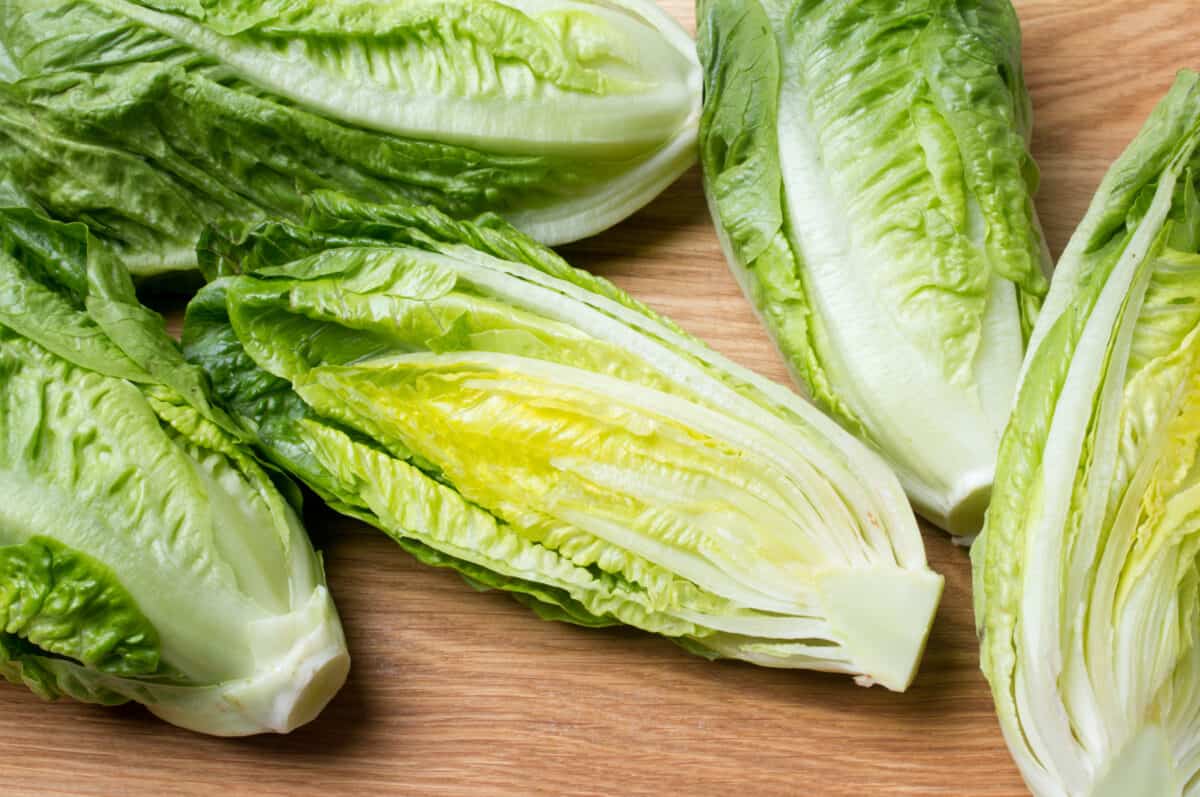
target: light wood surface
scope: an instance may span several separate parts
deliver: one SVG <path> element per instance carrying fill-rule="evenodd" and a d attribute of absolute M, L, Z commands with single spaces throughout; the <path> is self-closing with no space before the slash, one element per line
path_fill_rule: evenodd
<path fill-rule="evenodd" d="M 920 675 L 906 695 L 856 687 L 848 678 L 699 661 L 666 641 L 629 630 L 592 631 L 541 621 L 500 593 L 475 593 L 450 572 L 421 568 L 382 536 L 313 504 L 305 520 L 325 552 L 329 577 L 346 627 L 354 663 L 349 683 L 319 720 L 287 737 L 223 740 L 200 737 L 157 722 L 138 706 L 104 709 L 63 702 L 46 705 L 22 689 L 0 684 L 0 794 L 9 795 L 580 795 L 1018 795 L 1026 793 L 1004 747 L 978 663 L 971 617 L 967 555 L 933 530 L 925 534 L 931 563 L 948 582 Z M 1130 139 L 1181 66 L 1200 67 L 1200 23 L 1194 0 L 1030 0 L 1018 3 L 1024 26 L 1026 76 L 1035 104 L 1034 151 L 1043 171 L 1039 206 L 1053 252 L 1060 252 L 1106 167 Z M 604 274 L 731 356 L 773 378 L 785 379 L 784 369 L 726 271 L 701 196 L 698 172 L 693 170 L 642 213 L 600 237 L 565 249 L 572 262 Z M 690 30 L 694 23 L 688 0 L 663 1 Z"/>

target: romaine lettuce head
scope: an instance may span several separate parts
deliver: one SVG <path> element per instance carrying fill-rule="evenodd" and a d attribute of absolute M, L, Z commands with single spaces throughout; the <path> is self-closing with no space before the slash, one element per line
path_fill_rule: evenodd
<path fill-rule="evenodd" d="M 211 283 L 189 304 L 184 331 L 185 354 L 206 369 L 220 398 L 255 436 L 271 460 L 301 478 L 338 510 L 380 528 L 425 563 L 458 569 L 472 584 L 508 590 L 543 617 L 596 626 L 622 622 L 671 637 L 699 655 L 847 673 L 900 691 L 913 677 L 942 587 L 942 578 L 928 569 L 917 527 L 899 485 L 882 461 L 799 397 L 729 362 L 602 280 L 574 269 L 494 217 L 461 224 L 427 208 L 365 207 L 333 195 L 319 194 L 305 226 L 268 223 L 239 243 L 212 236 L 201 249 L 207 273 L 228 275 Z"/>
<path fill-rule="evenodd" d="M 200 371 L 185 362 L 158 317 L 137 303 L 129 276 L 80 224 L 55 224 L 24 209 L 0 209 L 0 674 L 48 699 L 66 696 L 103 705 L 137 700 L 163 719 L 186 728 L 222 736 L 291 730 L 315 717 L 347 677 L 348 657 L 341 627 L 325 584 L 322 568 L 293 509 L 241 442 L 231 418 L 210 406 Z"/>
<path fill-rule="evenodd" d="M 996 489 L 984 532 L 973 550 L 977 623 L 982 640 L 982 660 L 1009 747 L 1034 794 L 1049 797 L 1200 795 L 1200 198 L 1200 76 L 1185 71 L 1130 147 L 1111 168 L 1059 265 L 1035 333 L 1016 408 L 1001 445 Z"/>
<path fill-rule="evenodd" d="M 895 469 L 919 512 L 955 535 L 978 533 L 989 498 L 999 438 L 1010 411 L 1025 345 L 1046 285 L 1047 255 L 1031 199 L 1038 177 L 1029 152 L 1030 103 L 1023 83 L 1018 22 L 1008 0 L 850 0 L 698 0 L 698 50 L 705 69 L 705 101 L 700 134 L 706 193 L 728 261 L 797 378 L 817 404 L 883 455 Z"/>
<path fill-rule="evenodd" d="M 139 276 L 195 267 L 195 244 L 206 223 L 301 217 L 301 193 L 328 187 L 374 203 L 406 198 L 463 217 L 494 210 L 547 244 L 566 242 L 599 232 L 644 205 L 694 162 L 701 75 L 690 37 L 651 0 L 311 0 L 283 3 L 93 0 L 14 0 L 0 4 L 0 161 L 9 200 L 40 207 L 60 219 L 85 221 Z"/>

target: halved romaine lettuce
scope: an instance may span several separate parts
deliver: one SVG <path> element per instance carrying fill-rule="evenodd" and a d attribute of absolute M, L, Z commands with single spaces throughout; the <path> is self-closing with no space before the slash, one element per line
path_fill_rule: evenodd
<path fill-rule="evenodd" d="M 140 275 L 195 267 L 194 246 L 206 223 L 300 217 L 302 193 L 328 187 L 375 203 L 407 198 L 459 216 L 494 210 L 547 244 L 566 242 L 599 232 L 644 205 L 694 162 L 701 76 L 691 40 L 652 0 L 308 0 L 294 3 L 190 2 L 103 0 L 14 0 L 0 4 L 0 161 L 10 196 L 66 220 L 83 220 Z"/>
<path fill-rule="evenodd" d="M 1001 447 L 996 489 L 984 532 L 974 549 L 976 618 L 982 640 L 982 666 L 990 681 L 1006 739 L 1031 790 L 1044 797 L 1200 795 L 1200 198 L 1200 76 L 1185 71 L 1130 147 L 1113 165 L 1061 260 L 1036 329 L 1016 408 Z"/>
<path fill-rule="evenodd" d="M 138 304 L 127 272 L 78 225 L 56 224 L 23 209 L 0 209 L 0 674 L 48 699 L 63 695 L 108 705 L 134 699 L 168 722 L 219 736 L 290 730 L 314 718 L 346 679 L 348 658 L 341 626 L 325 585 L 322 568 L 292 507 L 243 445 L 233 421 L 210 405 L 199 370 L 185 362 L 157 316 Z"/>
<path fill-rule="evenodd" d="M 334 195 L 318 194 L 305 226 L 268 223 L 239 243 L 213 235 L 202 246 L 202 265 L 210 275 L 227 274 L 202 290 L 188 308 L 184 331 L 185 355 L 205 368 L 225 405 L 251 430 L 270 459 L 305 481 L 338 510 L 380 528 L 425 563 L 455 568 L 474 584 L 508 590 L 543 617 L 597 626 L 621 622 L 672 637 L 699 655 L 847 673 L 901 691 L 913 678 L 943 582 L 928 569 L 917 527 L 899 485 L 880 459 L 793 393 L 734 365 L 602 280 L 576 270 L 494 217 L 462 224 L 429 209 L 363 206 Z"/>
<path fill-rule="evenodd" d="M 1030 106 L 1022 79 L 1019 25 L 1008 0 L 854 0 L 847 3 L 781 0 L 698 0 L 699 50 L 705 69 L 705 104 L 701 125 L 701 157 L 709 202 L 728 261 L 799 381 L 818 404 L 891 463 L 919 512 L 956 535 L 977 533 L 990 494 L 999 439 L 1011 406 L 1025 345 L 1046 283 L 1047 256 L 1031 199 L 1038 178 L 1029 152 Z"/>

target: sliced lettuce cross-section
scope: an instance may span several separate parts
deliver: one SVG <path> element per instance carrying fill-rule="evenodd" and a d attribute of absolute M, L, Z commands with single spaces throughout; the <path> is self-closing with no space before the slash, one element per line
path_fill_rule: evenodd
<path fill-rule="evenodd" d="M 928 568 L 917 528 L 899 485 L 880 459 L 797 396 L 729 362 L 604 281 L 578 271 L 494 217 L 460 224 L 430 209 L 362 206 L 335 195 L 318 194 L 305 225 L 266 224 L 241 241 L 212 234 L 202 248 L 202 266 L 214 279 L 189 305 L 184 331 L 185 355 L 205 368 L 221 401 L 251 431 L 270 460 L 305 481 L 338 510 L 377 526 L 425 563 L 455 568 L 476 585 L 508 590 L 544 617 L 591 625 L 626 623 L 674 638 L 700 655 L 841 672 L 900 691 L 913 677 L 943 584 Z"/>
<path fill-rule="evenodd" d="M 230 418 L 209 403 L 201 372 L 186 363 L 158 317 L 137 303 L 127 271 L 80 226 L 53 223 L 25 209 L 0 209 L 0 674 L 48 699 L 64 696 L 106 704 L 137 700 L 168 722 L 219 736 L 288 731 L 314 718 L 341 686 L 349 666 L 345 642 L 318 560 L 293 509 L 265 470 L 254 461 Z"/>
<path fill-rule="evenodd" d="M 728 262 L 799 381 L 817 404 L 891 463 L 919 512 L 957 536 L 978 533 L 989 497 L 999 439 L 1010 409 L 1027 339 L 1046 285 L 1047 256 L 1031 199 L 1038 177 L 1027 147 L 1032 116 L 1021 73 L 1019 24 L 1008 0 L 700 0 L 697 4 L 698 46 L 705 73 L 701 152 L 706 193 Z"/>
<path fill-rule="evenodd" d="M 328 187 L 374 203 L 407 198 L 463 217 L 494 210 L 547 244 L 568 242 L 606 229 L 644 205 L 694 162 L 701 76 L 691 39 L 651 0 L 404 0 L 400 2 L 332 0 L 274 3 L 95 0 L 14 0 L 0 4 L 0 189 L 6 201 L 36 206 L 62 220 L 86 222 L 140 276 L 195 268 L 195 245 L 206 223 L 300 217 L 302 194 Z"/>
<path fill-rule="evenodd" d="M 995 494 L 984 532 L 974 549 L 976 615 L 982 642 L 982 667 L 991 684 L 1005 738 L 1028 784 L 1038 797 L 1098 797 L 1196 795 L 1200 789 L 1200 255 L 1200 76 L 1184 71 L 1131 145 L 1112 166 L 1060 262 L 1034 335 L 1014 414 L 1002 441 Z"/>

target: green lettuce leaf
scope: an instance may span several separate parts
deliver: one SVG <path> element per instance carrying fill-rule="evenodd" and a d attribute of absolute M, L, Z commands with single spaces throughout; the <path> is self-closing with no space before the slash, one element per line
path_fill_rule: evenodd
<path fill-rule="evenodd" d="M 978 532 L 990 493 L 999 438 L 1009 412 L 1023 354 L 1046 283 L 1047 256 L 1031 198 L 1038 179 L 1029 151 L 1030 105 L 1022 80 L 1018 22 L 1008 0 L 860 0 L 838 3 L 767 0 L 701 0 L 697 4 L 699 54 L 705 69 L 701 148 L 706 193 L 729 264 L 797 377 L 814 401 L 893 465 L 919 512 L 956 535 Z"/>
<path fill-rule="evenodd" d="M 109 569 L 85 554 L 75 551 L 48 537 L 33 536 L 24 543 L 0 547 L 0 625 L 5 635 L 21 640 L 46 653 L 71 659 L 99 671 L 128 677 L 153 674 L 160 669 L 160 641 L 152 625 Z"/>
<path fill-rule="evenodd" d="M 343 683 L 348 665 L 344 638 L 317 558 L 295 513 L 270 474 L 253 460 L 233 419 L 210 403 L 203 373 L 185 361 L 156 315 L 137 304 L 128 272 L 79 225 L 56 224 L 21 208 L 0 211 L 0 493 L 0 673 L 47 698 L 63 696 L 108 704 L 134 699 L 173 724 L 221 736 L 290 730 L 314 717 Z"/>
<path fill-rule="evenodd" d="M 68 221 L 84 221 L 139 277 L 196 267 L 194 248 L 206 224 L 301 217 L 304 193 L 333 188 L 369 202 L 413 201 L 463 218 L 494 210 L 548 244 L 575 240 L 609 227 L 649 201 L 693 162 L 699 103 L 699 68 L 688 36 L 650 0 L 533 3 L 459 0 L 383 3 L 350 0 L 278 4 L 17 0 L 0 5 L 0 197 Z"/>
<path fill-rule="evenodd" d="M 985 529 L 974 549 L 976 616 L 982 643 L 982 661 L 1010 749 L 1032 791 L 1039 795 L 1181 795 L 1194 793 L 1200 770 L 1200 645 L 1200 304 L 1200 76 L 1184 71 L 1134 141 L 1111 168 L 1058 265 L 1026 362 L 1015 411 L 1002 441 L 995 494 Z"/>
<path fill-rule="evenodd" d="M 943 582 L 928 569 L 917 527 L 896 480 L 877 457 L 793 393 L 732 364 L 601 279 L 579 271 L 494 217 L 475 223 L 454 221 L 428 208 L 362 206 L 342 196 L 317 193 L 303 225 L 265 223 L 242 240 L 234 227 L 208 235 L 200 251 L 203 271 L 215 278 L 189 305 L 183 333 L 185 355 L 207 371 L 215 392 L 273 462 L 306 482 L 336 509 L 384 530 L 423 562 L 458 569 L 473 585 L 509 590 L 543 617 L 594 626 L 622 622 L 677 639 L 690 650 L 775 666 L 831 670 L 903 690 L 913 678 Z"/>

